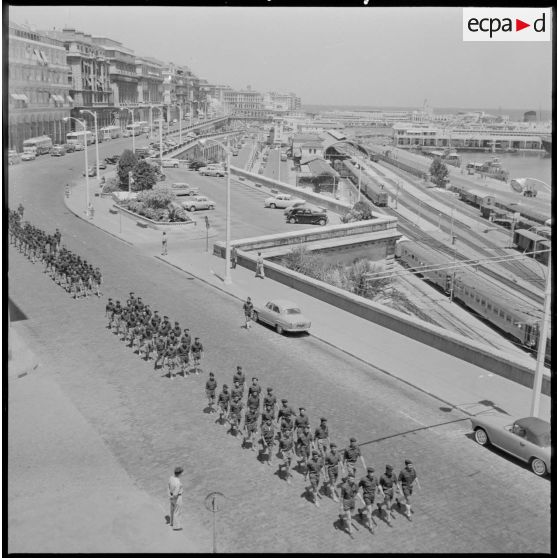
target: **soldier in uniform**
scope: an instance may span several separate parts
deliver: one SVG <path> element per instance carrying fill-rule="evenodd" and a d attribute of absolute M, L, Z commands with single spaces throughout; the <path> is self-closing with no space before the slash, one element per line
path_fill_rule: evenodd
<path fill-rule="evenodd" d="M 228 387 L 227 384 L 223 384 L 222 390 L 219 394 L 218 399 L 218 404 L 220 409 L 220 413 L 219 420 L 222 424 L 226 424 L 226 420 L 227 418 L 230 399 L 230 395 L 228 391 Z"/>
<path fill-rule="evenodd" d="M 259 409 L 249 406 L 245 414 L 245 421 L 244 428 L 247 435 L 243 439 L 243 447 L 248 442 L 250 442 L 252 451 L 255 451 L 255 440 L 257 428 L 257 424 L 259 416 Z M 254 435 L 254 441 L 252 438 Z"/>
<path fill-rule="evenodd" d="M 341 454 L 337 450 L 337 445 L 333 441 L 330 445 L 330 451 L 326 453 L 325 460 L 325 467 L 327 475 L 327 484 L 330 494 L 334 501 L 338 502 L 339 498 L 336 490 L 336 486 L 340 463 L 343 468 L 342 458 Z"/>
<path fill-rule="evenodd" d="M 261 428 L 261 438 L 263 449 L 263 453 L 267 453 L 268 457 L 267 462 L 268 466 L 271 466 L 273 458 L 273 447 L 275 442 L 274 439 L 275 434 L 273 422 L 272 418 L 266 418 L 266 420 L 262 423 Z"/>
<path fill-rule="evenodd" d="M 364 502 L 364 507 L 358 510 L 361 517 L 364 515 L 366 516 L 367 525 L 370 531 L 373 533 L 372 522 L 372 507 L 374 503 L 375 495 L 379 485 L 378 480 L 374 474 L 374 468 L 370 466 L 367 469 L 367 475 L 361 478 L 358 485 L 360 490 L 362 488 L 362 498 Z"/>
<path fill-rule="evenodd" d="M 352 513 L 354 513 L 355 507 L 355 497 L 358 496 L 362 501 L 356 482 L 352 473 L 343 479 L 343 483 L 340 488 L 341 496 L 341 508 L 345 523 L 346 523 L 350 537 L 353 538 L 352 529 Z"/>
<path fill-rule="evenodd" d="M 355 437 L 350 437 L 350 444 L 344 451 L 343 456 L 343 460 L 344 464 L 347 468 L 347 472 L 355 474 L 356 472 L 356 463 L 358 458 L 360 457 L 363 466 L 366 471 L 366 466 L 363 458 L 361 452 L 360 448 L 357 444 L 357 441 Z"/>
<path fill-rule="evenodd" d="M 216 412 L 213 406 L 215 402 L 215 392 L 217 387 L 217 383 L 214 377 L 214 373 L 210 371 L 208 380 L 206 382 L 205 391 L 206 389 L 206 394 L 208 401 L 208 405 L 211 413 Z"/>
<path fill-rule="evenodd" d="M 305 480 L 310 480 L 310 485 L 313 501 L 316 507 L 319 507 L 318 494 L 319 482 L 324 463 L 319 451 L 317 450 L 313 450 L 311 459 L 307 463 Z"/>
<path fill-rule="evenodd" d="M 412 514 L 411 505 L 411 498 L 413 490 L 413 485 L 417 479 L 417 475 L 412 462 L 410 459 L 405 459 L 405 468 L 401 470 L 398 479 L 398 485 L 401 493 L 405 499 L 405 504 L 406 510 L 405 514 L 408 520 L 412 522 L 411 512 Z M 396 499 L 397 505 L 401 505 L 398 499 Z"/>
<path fill-rule="evenodd" d="M 383 502 L 377 504 L 380 518 L 382 514 L 382 505 L 386 506 L 387 523 L 391 526 L 391 517 L 395 518 L 391 508 L 392 508 L 394 496 L 394 492 L 397 484 L 397 477 L 393 472 L 393 468 L 390 464 L 386 465 L 385 473 L 380 476 L 379 485 L 384 498 Z"/>

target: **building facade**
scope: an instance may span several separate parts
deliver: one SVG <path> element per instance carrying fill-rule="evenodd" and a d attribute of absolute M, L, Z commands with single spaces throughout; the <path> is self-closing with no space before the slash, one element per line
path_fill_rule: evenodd
<path fill-rule="evenodd" d="M 137 100 L 138 104 L 161 104 L 163 99 L 163 73 L 164 63 L 155 59 L 145 56 L 136 56 L 135 65 L 136 63 L 136 72 L 138 79 Z"/>
<path fill-rule="evenodd" d="M 76 118 L 86 118 L 88 129 L 93 129 L 93 118 L 88 114 L 79 113 L 83 109 L 93 111 L 97 114 L 97 124 L 99 128 L 113 124 L 115 119 L 114 114 L 113 92 L 111 87 L 109 71 L 109 61 L 106 56 L 104 48 L 94 42 L 92 36 L 72 28 L 65 28 L 61 30 L 52 30 L 44 31 L 45 34 L 62 42 L 66 51 L 66 60 L 69 68 L 68 81 L 70 85 L 70 95 L 74 101 L 71 115 Z M 73 122 L 71 128 L 75 130 L 75 123 Z"/>
<path fill-rule="evenodd" d="M 55 143 L 64 143 L 67 126 L 63 119 L 69 115 L 73 104 L 68 81 L 69 68 L 66 63 L 66 52 L 62 42 L 13 22 L 8 23 L 8 142 L 11 149 L 22 150 L 23 141 L 29 138 L 44 135 L 50 136 Z"/>

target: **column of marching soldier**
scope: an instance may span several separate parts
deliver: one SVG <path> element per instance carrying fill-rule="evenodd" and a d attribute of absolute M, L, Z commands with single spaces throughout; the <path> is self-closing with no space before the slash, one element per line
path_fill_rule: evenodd
<path fill-rule="evenodd" d="M 217 383 L 214 373 L 210 372 L 205 387 L 209 412 L 220 412 L 218 423 L 230 427 L 229 432 L 236 436 L 243 435 L 242 447 L 250 446 L 255 452 L 257 444 L 262 444 L 257 458 L 271 467 L 274 455 L 281 459 L 278 472 L 286 478 L 287 484 L 291 482 L 291 466 L 296 458 L 296 467 L 310 485 L 306 489 L 315 505 L 319 508 L 320 483 L 323 479 L 323 491 L 340 504 L 340 517 L 353 538 L 352 515 L 355 511 L 356 497 L 364 506 L 357 511 L 368 529 L 373 533 L 373 506 L 377 497 L 377 514 L 381 519 L 385 510 L 385 521 L 391 526 L 391 520 L 396 517 L 392 508 L 395 503 L 404 513 L 408 520 L 412 521 L 411 499 L 414 485 L 419 482 L 411 459 L 405 459 L 405 466 L 397 477 L 391 465 L 387 465 L 383 474 L 377 478 L 373 467 L 367 467 L 356 439 L 351 437 L 348 445 L 342 452 L 338 451 L 336 443 L 331 442 L 327 418 L 321 417 L 319 426 L 312 432 L 305 408 L 300 407 L 298 416 L 285 398 L 279 406 L 272 387 L 268 387 L 266 395 L 260 401 L 262 390 L 258 378 L 254 377 L 247 391 L 246 406 L 242 401 L 245 388 L 245 375 L 240 365 L 233 376 L 231 390 L 226 383 L 216 397 Z M 357 484 L 355 480 L 357 465 L 359 458 L 366 473 Z M 343 473 L 342 482 L 338 485 L 339 470 Z M 243 422 L 241 411 L 246 408 Z M 276 444 L 279 451 L 275 455 Z"/>
<path fill-rule="evenodd" d="M 49 234 L 27 222 L 23 222 L 24 207 L 20 204 L 17 210 L 9 210 L 8 220 L 9 242 L 28 258 L 32 263 L 41 262 L 45 265 L 44 270 L 54 281 L 72 295 L 74 299 L 85 298 L 95 293 L 99 298 L 101 295 L 102 275 L 99 267 L 94 267 L 78 255 L 61 245 L 61 234 L 58 228 L 54 233 Z"/>
<path fill-rule="evenodd" d="M 243 433 L 242 447 L 249 445 L 254 452 L 258 443 L 262 445 L 258 458 L 272 465 L 276 445 L 278 446 L 279 472 L 291 484 L 291 467 L 296 457 L 296 467 L 310 484 L 307 489 L 314 504 L 318 507 L 322 489 L 336 502 L 340 503 L 340 516 L 353 538 L 352 518 L 357 497 L 364 506 L 357 511 L 367 527 L 373 534 L 373 506 L 377 498 L 377 514 L 380 519 L 384 516 L 388 525 L 392 525 L 394 501 L 408 519 L 412 521 L 411 499 L 414 485 L 420 486 L 412 461 L 405 459 L 405 466 L 397 477 L 391 465 L 386 465 L 385 472 L 377 478 L 374 468 L 366 465 L 356 439 L 351 437 L 348 446 L 341 452 L 331 440 L 327 419 L 322 417 L 319 426 L 311 433 L 307 411 L 301 407 L 298 416 L 284 398 L 280 407 L 271 386 L 260 402 L 262 390 L 257 378 L 252 378 L 252 384 L 248 387 L 246 405 L 242 401 L 245 388 L 245 376 L 241 366 L 237 366 L 230 391 L 226 383 L 216 397 L 217 383 L 214 373 L 210 372 L 205 387 L 210 412 L 220 412 L 219 423 L 231 426 L 229 431 L 236 437 Z M 193 342 L 188 328 L 182 329 L 177 321 L 172 325 L 167 316 L 162 318 L 131 291 L 125 305 L 109 297 L 105 310 L 109 328 L 147 361 L 154 355 L 154 368 L 167 368 L 169 377 L 174 379 L 178 370 L 185 376 L 190 373 L 199 374 L 204 347 L 197 336 Z M 73 275 L 77 270 L 90 269 L 85 261 L 64 248 L 60 248 L 60 231 L 51 236 L 27 223 L 21 225 L 23 211 L 21 207 L 21 211 L 10 211 L 9 218 L 10 241 L 32 261 L 39 258 L 45 262 L 47 272 L 77 298 L 84 280 L 77 280 L 78 288 L 74 287 Z M 357 484 L 355 480 L 357 464 L 359 458 L 366 473 Z M 84 282 L 90 285 L 97 285 L 97 295 L 102 280 Z M 343 473 L 342 482 L 338 484 L 339 470 Z M 246 408 L 243 422 L 241 412 Z"/>

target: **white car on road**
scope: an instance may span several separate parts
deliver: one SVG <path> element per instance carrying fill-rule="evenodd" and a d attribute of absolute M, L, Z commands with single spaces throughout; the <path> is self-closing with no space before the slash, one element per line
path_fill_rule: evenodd
<path fill-rule="evenodd" d="M 23 154 L 22 152 L 21 159 L 22 161 L 26 161 L 35 160 L 36 158 L 36 157 L 35 153 L 31 152 L 24 152 Z"/>
<path fill-rule="evenodd" d="M 206 176 L 223 177 L 225 176 L 225 172 L 224 169 L 220 168 L 205 166 L 207 167 L 201 167 L 198 171 L 200 175 Z"/>
<path fill-rule="evenodd" d="M 165 168 L 178 168 L 179 166 L 179 160 L 170 158 L 168 159 L 162 159 L 162 167 Z"/>
<path fill-rule="evenodd" d="M 277 195 L 264 199 L 264 206 L 271 208 L 279 208 L 283 209 L 287 207 L 299 202 L 304 203 L 306 201 L 292 196 L 289 194 L 277 194 Z"/>
<path fill-rule="evenodd" d="M 181 203 L 182 207 L 192 212 L 194 211 L 206 209 L 215 209 L 215 202 L 204 196 L 191 196 L 188 200 Z"/>
<path fill-rule="evenodd" d="M 311 321 L 304 316 L 299 306 L 293 302 L 281 299 L 269 300 L 264 306 L 255 306 L 252 317 L 255 322 L 263 322 L 275 328 L 278 333 L 308 331 L 311 326 Z"/>

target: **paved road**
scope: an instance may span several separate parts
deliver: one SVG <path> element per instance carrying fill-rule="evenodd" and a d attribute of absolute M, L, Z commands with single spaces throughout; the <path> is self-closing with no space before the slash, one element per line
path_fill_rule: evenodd
<path fill-rule="evenodd" d="M 27 218 L 49 230 L 60 227 L 66 244 L 103 268 L 107 295 L 123 298 L 131 289 L 172 318 L 189 325 L 208 349 L 203 369 L 215 371 L 219 384 L 230 381 L 236 364 L 243 364 L 248 375 L 257 374 L 263 386 L 273 385 L 278 395 L 288 397 L 294 407 L 304 403 L 314 425 L 321 414 L 329 418 L 333 439 L 343 446 L 352 434 L 361 442 L 365 460 L 380 469 L 389 461 L 398 469 L 405 457 L 414 457 L 423 489 L 418 496 L 413 524 L 399 516 L 392 530 L 383 522 L 373 537 L 360 525 L 355 542 L 334 528 L 338 509 L 324 498 L 319 511 L 305 499 L 301 475 L 289 486 L 214 423 L 215 417 L 204 413 L 203 376 L 177 380 L 172 383 L 152 370 L 104 328 L 104 301 L 73 302 L 30 262 L 11 252 L 10 296 L 30 320 L 33 338 L 42 357 L 60 365 L 57 381 L 101 437 L 137 486 L 164 501 L 164 485 L 170 464 L 186 462 L 187 516 L 208 533 L 212 520 L 202 507 L 204 496 L 213 489 L 225 493 L 230 500 L 218 519 L 220 544 L 225 551 L 330 552 L 440 552 L 548 552 L 549 484 L 513 461 L 478 446 L 468 437 L 469 424 L 459 411 L 442 408 L 439 402 L 310 337 L 280 337 L 266 327 L 248 332 L 242 329 L 238 302 L 128 246 L 68 214 L 62 202 L 63 179 L 68 175 L 60 158 L 58 166 L 49 158 L 41 169 L 41 190 L 37 190 L 36 177 L 28 172 L 10 172 L 11 206 L 25 199 Z"/>

